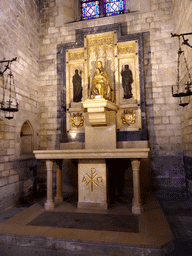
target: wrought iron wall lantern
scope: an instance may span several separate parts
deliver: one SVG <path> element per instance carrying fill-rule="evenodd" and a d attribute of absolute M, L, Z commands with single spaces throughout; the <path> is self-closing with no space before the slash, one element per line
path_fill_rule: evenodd
<path fill-rule="evenodd" d="M 0 63 L 6 63 L 6 64 L 3 71 L 0 71 L 1 80 L 3 81 L 3 97 L 1 102 L 0 103 L 0 109 L 5 112 L 5 118 L 9 120 L 14 118 L 14 113 L 18 111 L 18 105 L 19 105 L 17 101 L 15 89 L 14 78 L 13 74 L 11 70 L 11 64 L 12 62 L 17 60 L 17 58 L 13 58 L 12 60 L 6 60 L 0 61 Z M 7 76 L 5 80 L 4 78 L 4 74 L 8 69 L 9 71 Z M 14 97 L 15 95 L 15 99 Z"/>
<path fill-rule="evenodd" d="M 178 37 L 179 41 L 178 59 L 177 62 L 177 82 L 176 86 L 172 86 L 172 96 L 174 97 L 178 97 L 180 98 L 180 102 L 179 105 L 184 107 L 188 105 L 189 104 L 189 100 L 188 102 L 182 102 L 181 98 L 184 97 L 186 97 L 192 95 L 192 89 L 191 91 L 192 83 L 192 79 L 189 70 L 189 66 L 188 66 L 184 51 L 184 50 L 181 49 L 181 39 L 180 41 L 181 37 L 183 41 L 182 44 L 182 45 L 186 45 L 191 48 L 192 48 L 192 45 L 189 44 L 188 39 L 185 39 L 185 36 L 190 35 L 192 35 L 192 33 L 178 34 L 172 34 L 171 32 L 171 36 L 174 37 Z M 180 60 L 181 56 L 183 56 L 187 72 L 188 78 L 189 79 L 185 85 L 185 90 L 184 92 L 180 92 Z"/>

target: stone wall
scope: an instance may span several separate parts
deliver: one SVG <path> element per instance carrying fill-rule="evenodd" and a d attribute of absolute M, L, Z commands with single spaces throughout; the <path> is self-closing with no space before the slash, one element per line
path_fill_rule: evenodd
<path fill-rule="evenodd" d="M 192 100 L 191 95 L 190 97 L 182 98 L 182 102 L 189 102 L 189 105 L 183 108 L 181 106 L 181 122 L 182 134 L 183 150 L 184 160 L 185 166 L 186 176 L 191 194 L 192 192 Z M 176 27 L 174 32 L 178 34 L 185 33 L 192 33 L 191 19 L 192 13 L 192 2 L 189 0 L 180 1 L 176 0 L 174 2 L 174 10 L 173 15 L 174 13 Z M 186 67 L 185 62 L 182 56 L 181 61 L 180 81 L 181 91 L 184 91 L 186 86 L 186 82 L 190 80 Z M 190 75 L 192 76 L 192 48 L 185 45 L 181 46 L 185 54 L 187 63 L 189 70 Z M 192 45 L 192 35 L 188 35 L 190 36 L 185 36 L 185 39 L 189 39 L 189 44 Z M 178 38 L 176 38 L 174 43 L 178 46 Z M 183 41 L 181 37 L 181 44 Z"/>
<path fill-rule="evenodd" d="M 71 20 L 62 13 L 63 17 L 61 20 L 61 6 L 65 7 L 64 2 L 51 0 L 45 0 L 42 5 L 41 10 L 40 47 L 40 126 L 39 135 L 40 133 L 40 148 L 44 149 L 49 148 L 54 148 L 58 145 L 59 131 L 61 130 L 59 117 L 61 104 L 61 97 L 60 92 L 62 86 L 57 63 L 57 53 L 58 46 L 62 44 L 75 42 L 75 30 L 116 23 L 122 23 L 122 34 L 144 33 L 144 61 L 147 113 L 149 140 L 151 151 L 152 166 L 154 179 L 154 183 L 161 186 L 175 186 L 180 188 L 184 186 L 184 175 L 182 151 L 182 141 L 180 109 L 177 100 L 171 96 L 171 87 L 176 81 L 175 69 L 176 65 L 176 48 L 175 41 L 169 34 L 175 30 L 173 15 L 173 1 L 169 0 L 134 1 L 132 0 L 128 1 L 130 12 L 122 15 L 105 18 L 101 18 L 93 20 L 71 22 L 77 18 L 77 9 L 75 9 L 75 18 L 71 11 Z M 64 23 L 66 17 L 70 23 Z M 75 1 L 76 7 L 78 2 L 79 1 Z"/>
<path fill-rule="evenodd" d="M 21 128 L 25 121 L 27 121 L 31 128 L 32 147 L 37 149 L 37 131 L 38 125 L 37 121 L 38 111 L 37 95 L 38 91 L 38 78 L 39 66 L 38 62 L 39 56 L 39 35 L 38 31 L 39 27 L 39 9 L 34 0 L 1 0 L 0 9 L 0 60 L 7 59 L 11 59 L 17 56 L 17 61 L 12 64 L 12 69 L 15 80 L 16 95 L 19 105 L 19 111 L 15 114 L 14 119 L 10 120 L 5 119 L 3 111 L 0 111 L 1 118 L 0 123 L 0 208 L 5 208 L 13 204 L 21 197 L 25 196 L 29 192 L 33 185 L 34 179 L 34 174 L 32 168 L 37 164 L 32 154 L 21 153 Z M 2 100 L 2 83 L 0 89 L 0 100 Z M 2 65 L 0 69 L 4 69 Z M 7 76 L 7 72 L 3 75 Z"/>

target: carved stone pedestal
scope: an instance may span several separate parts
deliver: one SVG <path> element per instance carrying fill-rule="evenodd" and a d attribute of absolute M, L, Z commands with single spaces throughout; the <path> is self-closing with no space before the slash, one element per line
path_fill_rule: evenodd
<path fill-rule="evenodd" d="M 94 149 L 92 150 L 100 149 L 116 149 L 116 116 L 117 106 L 113 103 L 99 96 L 94 99 L 87 100 L 83 102 L 83 107 L 86 111 L 85 128 L 85 149 Z M 94 159 L 94 153 L 91 159 L 79 160 L 78 167 L 78 208 L 94 208 L 107 209 L 108 205 L 107 200 L 107 169 L 105 159 L 103 156 L 102 159 Z"/>
<path fill-rule="evenodd" d="M 105 159 L 98 159 L 88 160 L 84 159 L 86 160 L 79 160 L 78 167 L 78 208 L 83 208 L 90 209 L 88 208 L 94 209 L 92 208 L 99 209 L 107 209 L 107 171 Z"/>
<path fill-rule="evenodd" d="M 95 98 L 97 99 L 87 100 L 83 102 L 83 106 L 87 113 L 86 112 L 85 127 L 85 148 L 88 149 L 102 149 L 109 148 L 113 149 L 116 148 L 116 116 L 117 106 L 113 103 L 109 101 L 102 98 Z"/>
<path fill-rule="evenodd" d="M 91 126 L 97 126 L 110 125 L 108 124 L 112 122 L 110 120 L 108 117 L 108 111 L 117 111 L 117 105 L 103 98 L 99 98 L 99 97 L 95 99 L 89 99 L 83 102 L 83 108 L 87 110 L 88 115 L 89 119 L 89 122 Z"/>

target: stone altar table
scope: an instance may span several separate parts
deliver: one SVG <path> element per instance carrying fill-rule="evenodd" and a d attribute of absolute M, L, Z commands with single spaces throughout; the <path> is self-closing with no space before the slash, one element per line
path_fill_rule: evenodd
<path fill-rule="evenodd" d="M 54 208 L 53 193 L 52 194 L 53 182 L 53 164 L 56 160 L 57 168 L 57 191 L 56 202 L 62 202 L 61 189 L 61 175 L 60 166 L 58 163 L 59 159 L 67 159 L 90 160 L 100 160 L 116 158 L 127 158 L 131 159 L 131 163 L 133 172 L 133 190 L 132 213 L 135 214 L 141 214 L 143 209 L 141 204 L 140 195 L 140 181 L 139 177 L 140 165 L 140 159 L 144 159 L 148 158 L 149 148 L 127 148 L 105 149 L 77 149 L 55 150 L 38 150 L 34 151 L 36 159 L 43 159 L 46 161 L 47 173 L 47 199 L 45 203 L 45 209 L 50 210 Z"/>

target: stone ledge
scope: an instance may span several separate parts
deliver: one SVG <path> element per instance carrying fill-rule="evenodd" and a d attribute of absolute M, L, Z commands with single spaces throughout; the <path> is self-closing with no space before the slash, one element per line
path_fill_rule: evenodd
<path fill-rule="evenodd" d="M 130 148 L 126 149 L 85 149 L 79 150 L 79 149 L 59 150 L 37 150 L 32 152 L 35 154 L 36 159 L 97 159 L 118 158 L 135 158 L 139 159 L 144 158 L 148 158 L 148 156 L 150 149 L 148 148 Z"/>
<path fill-rule="evenodd" d="M 51 237 L 29 236 L 22 236 L 7 234 L 2 234 L 0 237 L 0 245 L 16 246 L 20 246 L 23 248 L 28 248 L 30 251 L 30 248 L 42 248 L 50 250 L 62 250 L 62 253 L 83 253 L 83 255 L 91 255 L 87 253 L 95 253 L 98 255 L 106 255 L 106 250 L 108 255 L 114 255 L 114 250 L 116 253 L 115 255 L 121 255 L 122 253 L 126 255 L 139 255 L 158 256 L 167 255 L 167 253 L 174 250 L 174 243 L 170 242 L 162 248 L 157 248 L 139 247 L 130 245 L 118 244 L 107 242 L 108 243 L 102 242 L 91 242 L 91 243 L 83 241 L 77 241 L 62 239 L 56 239 Z"/>

